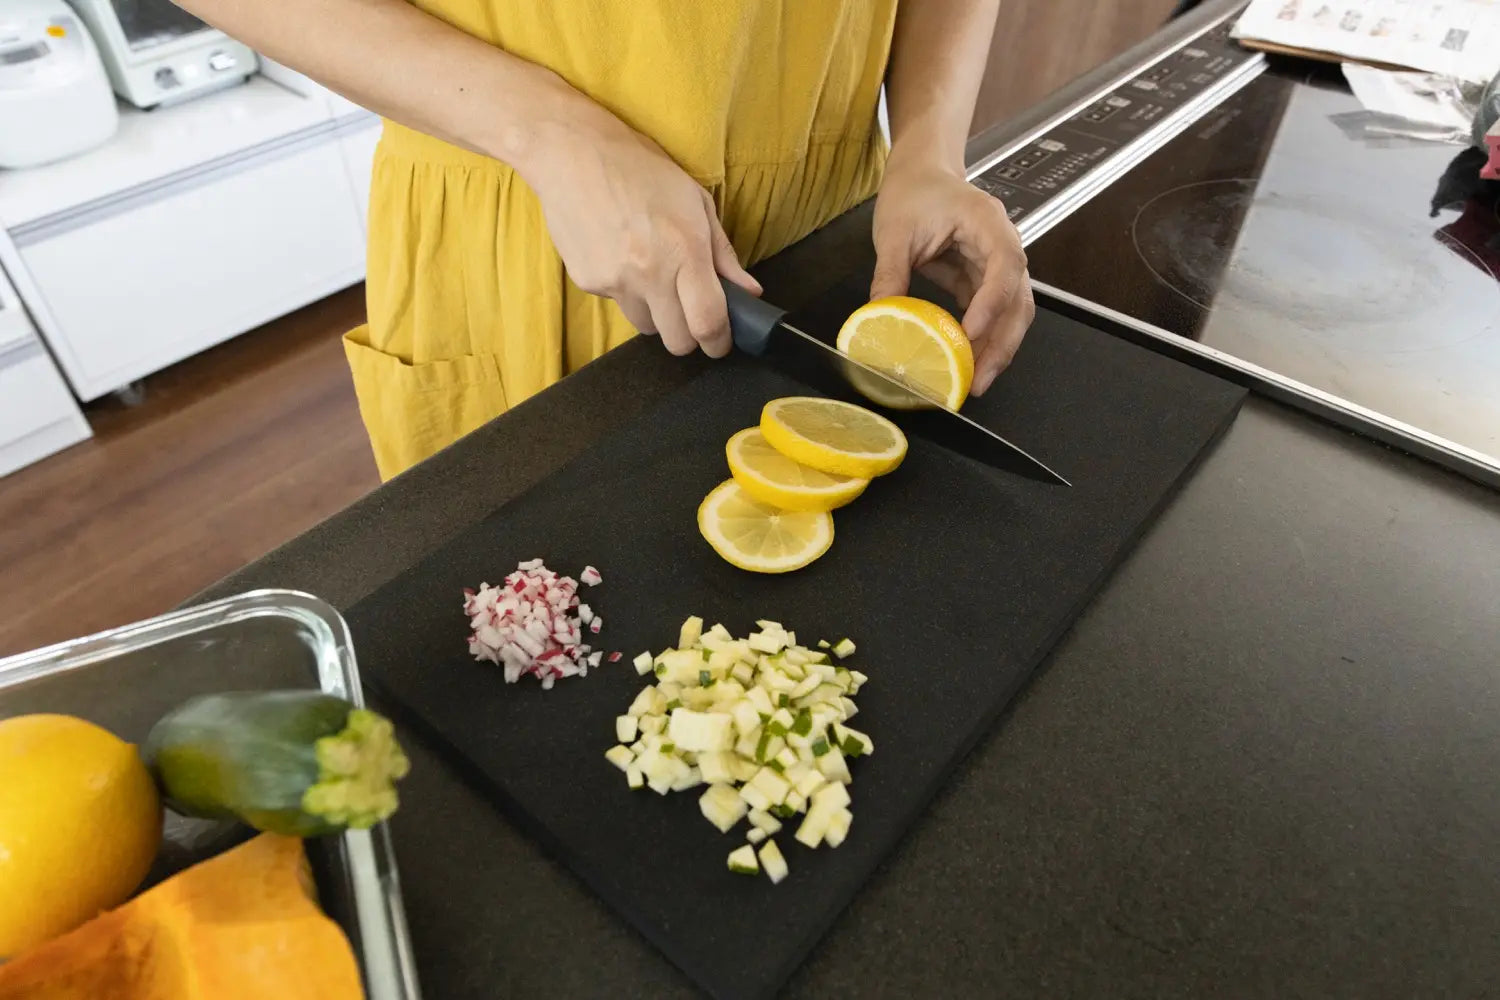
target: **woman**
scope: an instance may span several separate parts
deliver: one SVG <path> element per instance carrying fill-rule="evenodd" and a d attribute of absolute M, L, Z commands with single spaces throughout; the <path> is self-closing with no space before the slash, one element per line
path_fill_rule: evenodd
<path fill-rule="evenodd" d="M 388 119 L 374 166 L 369 235 L 368 324 L 346 335 L 346 350 L 381 475 L 391 477 L 633 335 L 653 330 L 673 354 L 727 354 L 731 343 L 719 275 L 759 294 L 744 266 L 776 252 L 878 191 L 873 235 L 878 259 L 871 295 L 900 294 L 915 266 L 958 296 L 978 357 L 975 392 L 985 391 L 1017 349 L 1033 312 L 1020 242 L 1000 203 L 965 182 L 962 153 L 998 10 L 996 0 L 884 0 L 178 0 L 183 7 Z M 881 82 L 887 83 L 891 140 L 889 156 L 876 123 Z"/>

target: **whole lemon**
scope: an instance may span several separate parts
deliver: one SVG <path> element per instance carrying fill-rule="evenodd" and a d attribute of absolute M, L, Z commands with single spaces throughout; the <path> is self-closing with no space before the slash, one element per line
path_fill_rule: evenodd
<path fill-rule="evenodd" d="M 13 956 L 31 946 L 68 931 L 129 898 L 148 873 L 162 837 L 162 809 L 152 777 L 134 747 L 94 724 L 70 716 L 39 714 L 0 720 L 0 957 Z"/>

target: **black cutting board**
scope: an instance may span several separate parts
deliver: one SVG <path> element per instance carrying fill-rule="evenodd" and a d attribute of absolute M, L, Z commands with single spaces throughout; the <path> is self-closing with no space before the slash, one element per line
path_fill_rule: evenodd
<path fill-rule="evenodd" d="M 727 999 L 774 994 L 918 816 L 947 774 L 989 727 L 1210 443 L 1227 427 L 1244 394 L 1239 388 L 1051 313 L 1041 314 L 1016 367 L 973 412 L 1071 478 L 1073 488 L 1042 485 L 983 468 L 915 438 L 906 464 L 836 516 L 836 540 L 826 557 L 802 572 L 775 578 L 745 574 L 720 561 L 696 533 L 695 512 L 702 497 L 727 475 L 722 444 L 734 431 L 755 423 L 766 400 L 805 390 L 749 361 L 718 365 L 353 608 L 349 616 L 364 674 L 489 790 L 504 809 L 709 992 Z M 744 841 L 744 828 L 722 836 L 699 815 L 696 791 L 668 796 L 628 791 L 623 775 L 601 756 L 613 742 L 613 723 L 643 683 L 628 660 L 675 643 L 679 622 L 692 613 L 742 634 L 761 618 L 780 620 L 805 641 L 853 636 L 861 650 L 851 663 L 869 674 L 855 725 L 872 734 L 877 753 L 853 762 L 853 828 L 843 847 L 811 852 L 780 834 L 792 875 L 779 886 L 727 872 L 724 858 Z M 585 597 L 605 619 L 600 644 L 627 659 L 543 693 L 533 681 L 507 687 L 497 669 L 468 659 L 461 589 L 499 578 L 533 556 L 567 574 L 595 564 L 606 580 Z M 496 899 L 493 912 L 471 914 L 502 933 L 527 933 L 507 923 L 506 902 Z M 425 849 L 443 850 L 440 829 Z"/>

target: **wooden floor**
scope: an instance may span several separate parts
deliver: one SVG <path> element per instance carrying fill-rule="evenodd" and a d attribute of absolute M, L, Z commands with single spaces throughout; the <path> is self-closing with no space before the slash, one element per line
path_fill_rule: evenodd
<path fill-rule="evenodd" d="M 111 399 L 87 408 L 96 438 L 0 480 L 0 656 L 159 614 L 337 511 L 379 484 L 338 337 L 363 319 L 363 287 L 349 290 L 144 380 L 144 400 L 132 407 Z"/>

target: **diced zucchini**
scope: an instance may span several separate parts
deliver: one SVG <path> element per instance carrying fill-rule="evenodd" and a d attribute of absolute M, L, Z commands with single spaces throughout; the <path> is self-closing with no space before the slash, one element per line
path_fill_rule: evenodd
<path fill-rule="evenodd" d="M 671 787 L 671 791 L 684 791 L 702 784 L 701 772 L 696 768 L 683 763 L 682 768 Z"/>
<path fill-rule="evenodd" d="M 784 651 L 783 658 L 788 664 L 800 667 L 810 663 L 812 654 L 805 650 L 798 648 L 791 648 Z"/>
<path fill-rule="evenodd" d="M 848 807 L 851 803 L 851 797 L 846 787 L 839 783 L 828 783 L 817 790 L 812 797 L 813 801 L 821 807 L 832 809 Z"/>
<path fill-rule="evenodd" d="M 829 847 L 838 848 L 845 840 L 852 824 L 852 814 L 846 807 L 836 811 L 831 818 L 827 830 L 824 835 L 824 841 Z"/>
<path fill-rule="evenodd" d="M 644 652 L 638 656 L 632 661 L 637 674 L 643 676 L 652 672 L 654 665 L 654 659 L 649 652 Z"/>
<path fill-rule="evenodd" d="M 762 791 L 771 804 L 782 803 L 792 789 L 789 783 L 772 769 L 763 767 L 756 774 L 749 783 L 750 787 L 755 787 Z"/>
<path fill-rule="evenodd" d="M 789 747 L 783 747 L 781 751 L 774 756 L 773 760 L 781 765 L 783 770 L 790 768 L 798 764 L 800 760 L 796 752 Z"/>
<path fill-rule="evenodd" d="M 747 697 L 736 702 L 731 711 L 738 733 L 743 734 L 755 729 L 760 725 L 759 715 L 752 701 Z"/>
<path fill-rule="evenodd" d="M 759 727 L 746 731 L 742 731 L 733 749 L 736 754 L 743 758 L 754 760 L 761 735 L 764 731 Z"/>
<path fill-rule="evenodd" d="M 770 809 L 775 805 L 765 793 L 757 786 L 747 782 L 738 789 L 739 796 L 750 806 L 752 811 L 765 811 Z"/>
<path fill-rule="evenodd" d="M 737 874 L 758 875 L 760 871 L 760 866 L 753 846 L 748 844 L 733 851 L 728 855 L 727 864 L 729 871 Z"/>
<path fill-rule="evenodd" d="M 851 698 L 845 697 L 841 697 L 839 703 L 843 710 L 843 719 L 846 721 L 853 718 L 857 714 L 859 710 L 856 704 Z"/>
<path fill-rule="evenodd" d="M 645 786 L 645 781 L 644 774 L 638 763 L 632 762 L 626 769 L 627 780 L 629 787 L 633 790 L 637 790 Z"/>
<path fill-rule="evenodd" d="M 704 634 L 719 641 L 726 642 L 733 642 L 733 636 L 723 624 L 717 623 Z"/>
<path fill-rule="evenodd" d="M 753 828 L 747 832 L 747 839 L 750 845 L 757 845 L 766 839 L 767 835 L 765 831 L 757 828 Z"/>
<path fill-rule="evenodd" d="M 772 701 L 771 693 L 763 687 L 757 686 L 749 689 L 746 696 L 753 704 L 758 714 L 766 716 L 772 716 L 776 709 Z"/>
<path fill-rule="evenodd" d="M 683 750 L 697 752 L 728 750 L 734 747 L 733 717 L 729 714 L 699 712 L 684 708 L 679 708 L 672 712 L 668 729 L 668 736 L 674 744 Z"/>
<path fill-rule="evenodd" d="M 728 784 L 711 784 L 699 799 L 700 809 L 704 816 L 719 829 L 721 833 L 726 833 L 742 819 L 748 810 L 747 804 L 740 796 L 733 786 Z"/>
<path fill-rule="evenodd" d="M 749 638 L 750 648 L 754 651 L 770 655 L 775 655 L 787 646 L 787 634 L 779 629 L 775 631 L 767 630 L 751 634 Z"/>
<path fill-rule="evenodd" d="M 735 753 L 733 757 L 732 769 L 735 781 L 742 783 L 749 781 L 760 768 L 754 761 Z"/>
<path fill-rule="evenodd" d="M 639 731 L 638 720 L 636 716 L 627 714 L 616 718 L 616 737 L 620 744 L 627 744 L 633 742 L 637 737 Z"/>
<path fill-rule="evenodd" d="M 817 673 L 802 679 L 787 693 L 794 701 L 812 693 L 822 684 L 821 678 Z"/>
<path fill-rule="evenodd" d="M 659 714 L 665 714 L 665 707 L 670 701 L 679 699 L 682 692 L 682 686 L 674 682 L 663 682 L 656 685 L 657 698 L 655 711 Z"/>
<path fill-rule="evenodd" d="M 638 724 L 641 733 L 659 735 L 665 730 L 667 723 L 667 716 L 654 714 L 641 717 Z"/>
<path fill-rule="evenodd" d="M 818 770 L 810 770 L 796 781 L 794 786 L 796 791 L 805 796 L 811 797 L 819 788 L 825 784 L 827 779 Z"/>
<path fill-rule="evenodd" d="M 763 809 L 752 808 L 748 814 L 748 819 L 752 826 L 768 835 L 773 835 L 782 829 L 782 822 Z"/>
<path fill-rule="evenodd" d="M 644 715 L 653 711 L 655 703 L 656 690 L 652 685 L 642 689 L 637 695 L 627 711 L 627 715 L 636 716 Z"/>
<path fill-rule="evenodd" d="M 741 662 L 737 662 L 733 667 L 731 671 L 731 676 L 743 686 L 747 689 L 753 685 L 755 673 L 754 669 L 751 665 Z"/>
<path fill-rule="evenodd" d="M 656 675 L 664 681 L 685 685 L 696 683 L 700 671 L 704 664 L 700 651 L 693 649 L 683 649 L 667 651 L 657 660 Z"/>
<path fill-rule="evenodd" d="M 811 712 L 805 709 L 798 713 L 798 714 L 789 730 L 799 736 L 808 736 L 812 731 L 813 725 L 813 721 Z"/>
<path fill-rule="evenodd" d="M 843 752 L 847 757 L 855 757 L 872 754 L 874 750 L 873 741 L 867 734 L 853 728 L 838 726 L 835 730 L 841 730 L 840 737 L 840 745 Z"/>
<path fill-rule="evenodd" d="M 772 735 L 783 736 L 793 727 L 795 720 L 791 712 L 783 708 L 773 713 L 770 722 L 765 726 Z"/>
<path fill-rule="evenodd" d="M 678 645 L 679 649 L 687 649 L 698 645 L 703 633 L 704 620 L 697 616 L 691 616 L 685 621 L 680 630 Z"/>
<path fill-rule="evenodd" d="M 700 754 L 698 761 L 698 766 L 705 782 L 712 784 L 731 784 L 735 782 L 734 755 L 731 751 L 717 751 Z"/>
<path fill-rule="evenodd" d="M 830 752 L 831 747 L 826 737 L 820 736 L 811 743 L 811 751 L 815 758 L 820 758 Z"/>
<path fill-rule="evenodd" d="M 627 746 L 617 745 L 610 748 L 605 754 L 605 758 L 624 772 L 635 760 L 635 756 Z"/>
<path fill-rule="evenodd" d="M 831 781 L 847 784 L 852 781 L 844 756 L 838 747 L 830 747 L 828 751 L 817 758 L 817 765 L 821 773 Z"/>
<path fill-rule="evenodd" d="M 832 812 L 823 810 L 815 809 L 810 811 L 798 828 L 795 838 L 798 842 L 811 849 L 816 849 L 823 841 L 829 828 Z"/>
<path fill-rule="evenodd" d="M 832 647 L 832 653 L 840 659 L 845 659 L 852 655 L 856 652 L 857 648 L 855 644 L 852 640 L 845 638 Z"/>
<path fill-rule="evenodd" d="M 768 839 L 759 849 L 758 855 L 761 866 L 774 884 L 778 884 L 787 877 L 789 870 L 784 857 L 774 841 Z"/>
<path fill-rule="evenodd" d="M 856 693 L 868 680 L 868 676 L 857 670 L 852 670 L 851 675 L 852 683 L 851 694 Z"/>
<path fill-rule="evenodd" d="M 762 735 L 756 746 L 755 759 L 758 763 L 766 763 L 776 757 L 786 745 L 785 741 L 782 737 L 773 735 L 767 730 L 762 730 Z"/>
<path fill-rule="evenodd" d="M 785 807 L 786 806 L 795 812 L 800 812 L 807 806 L 807 797 L 794 790 L 790 790 L 784 800 Z"/>
<path fill-rule="evenodd" d="M 831 649 L 831 644 L 825 639 L 820 639 L 817 644 L 820 649 L 826 650 Z"/>

